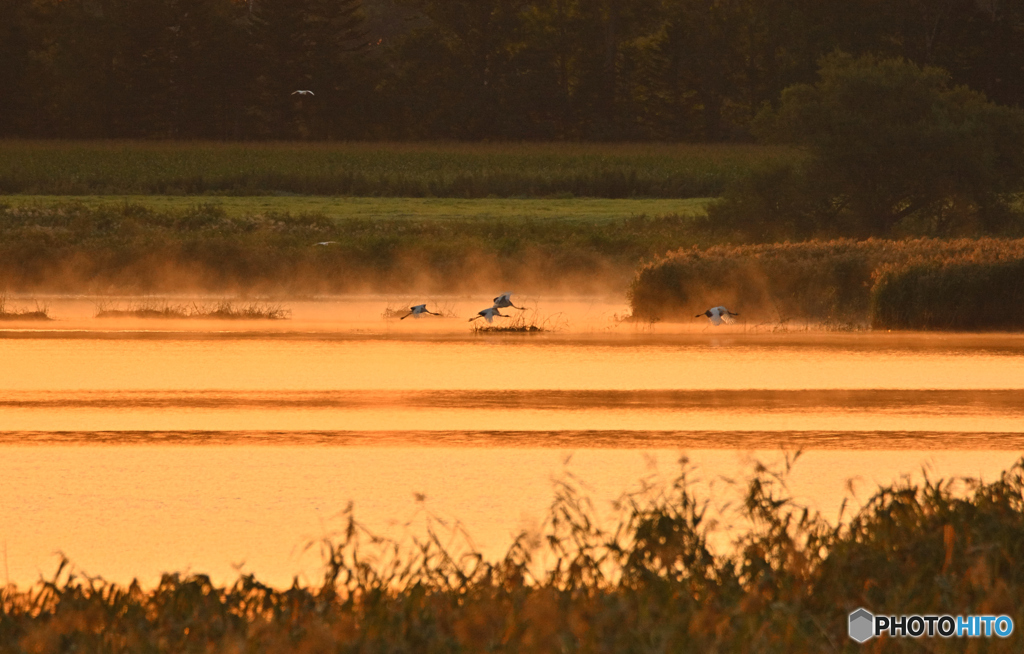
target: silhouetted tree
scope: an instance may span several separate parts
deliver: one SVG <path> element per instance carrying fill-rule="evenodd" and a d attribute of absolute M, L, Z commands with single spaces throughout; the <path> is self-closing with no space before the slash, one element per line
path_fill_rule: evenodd
<path fill-rule="evenodd" d="M 358 104 L 356 96 L 360 91 L 357 83 L 359 54 L 368 46 L 360 0 L 258 0 L 255 13 L 255 35 L 260 67 L 257 77 L 260 93 L 258 106 L 268 132 L 293 138 L 337 138 L 346 136 L 344 128 Z M 313 95 L 295 95 L 296 90 L 311 90 Z"/>
<path fill-rule="evenodd" d="M 819 58 L 835 51 L 890 57 L 947 69 L 953 83 L 966 85 L 1003 104 L 1024 106 L 1024 3 L 999 0 L 413 0 L 0 0 L 0 134 L 15 136 L 193 138 L 306 138 L 615 139 L 714 140 L 750 138 L 750 121 L 766 104 L 778 107 L 784 87 L 814 81 Z M 292 91 L 309 88 L 316 95 L 292 96 Z"/>
<path fill-rule="evenodd" d="M 996 232 L 1011 214 L 1006 195 L 1024 190 L 1024 111 L 990 103 L 983 95 L 964 87 L 952 86 L 947 72 L 933 67 L 921 67 L 905 60 L 835 54 L 823 60 L 817 83 L 795 85 L 785 89 L 779 110 L 759 117 L 762 133 L 771 138 L 807 147 L 810 157 L 802 167 L 757 173 L 727 194 L 726 199 L 711 211 L 714 221 L 748 227 L 760 222 L 793 221 L 793 230 L 807 236 L 816 231 L 864 236 L 890 234 L 897 230 L 932 234 Z"/>

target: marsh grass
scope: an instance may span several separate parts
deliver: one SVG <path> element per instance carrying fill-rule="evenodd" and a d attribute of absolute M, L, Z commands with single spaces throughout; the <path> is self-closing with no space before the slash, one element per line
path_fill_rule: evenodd
<path fill-rule="evenodd" d="M 1024 617 L 1024 459 L 991 481 L 929 478 L 879 487 L 858 509 L 845 502 L 837 523 L 794 501 L 787 488 L 788 471 L 798 457 L 788 457 L 783 468 L 756 467 L 748 478 L 731 481 L 741 500 L 727 509 L 736 519 L 728 552 L 717 553 L 709 541 L 719 528 L 711 500 L 697 492 L 688 467 L 669 485 L 648 486 L 617 501 L 617 519 L 601 520 L 573 477 L 559 480 L 547 520 L 538 533 L 522 533 L 500 560 L 487 560 L 441 521 L 428 521 L 425 534 L 395 541 L 372 534 L 355 519 L 351 504 L 343 514 L 343 529 L 318 543 L 326 563 L 321 583 L 276 590 L 245 574 L 230 586 L 218 586 L 202 574 L 167 573 L 156 587 L 122 586 L 76 573 L 65 559 L 53 577 L 22 590 L 9 585 L 0 595 L 0 652 L 268 652 L 380 651 L 621 652 L 649 651 L 774 653 L 862 651 L 847 635 L 848 612 L 863 606 L 876 614 L 1009 615 L 1019 626 Z M 884 639 L 873 641 L 874 650 L 901 652 L 1019 652 L 1021 635 L 1006 638 Z"/>
<path fill-rule="evenodd" d="M 290 319 L 291 311 L 277 304 L 271 304 L 260 302 L 241 302 L 221 301 L 210 307 L 201 307 L 189 317 L 207 319 L 273 320 Z"/>
<path fill-rule="evenodd" d="M 474 320 L 472 324 L 474 333 L 480 334 L 503 333 L 535 333 L 556 331 L 560 329 L 564 329 L 567 325 L 561 313 L 556 314 L 542 318 L 536 309 L 529 309 L 522 311 L 505 309 L 512 312 L 508 318 L 495 318 L 496 323 L 487 323 L 482 319 Z"/>
<path fill-rule="evenodd" d="M 1024 258 L 996 258 L 982 260 L 964 258 L 936 263 L 916 261 L 901 267 L 890 266 L 879 272 L 871 296 L 871 318 L 873 327 L 886 329 L 967 330 L 1024 330 Z"/>
<path fill-rule="evenodd" d="M 96 318 L 189 319 L 263 320 L 280 320 L 290 318 L 291 311 L 279 305 L 262 302 L 235 302 L 227 300 L 222 300 L 212 304 L 199 304 L 194 302 L 185 304 L 173 304 L 168 302 L 146 301 L 129 302 L 124 308 L 117 304 L 102 303 L 97 306 Z"/>
<path fill-rule="evenodd" d="M 44 321 L 53 320 L 49 315 L 48 306 L 37 302 L 34 309 L 13 308 L 8 305 L 6 294 L 0 294 L 0 320 L 13 321 L 21 321 L 25 320 Z"/>
<path fill-rule="evenodd" d="M 190 305 L 184 304 L 173 305 L 167 302 L 149 301 L 142 300 L 130 302 L 123 306 L 117 303 L 104 301 L 97 304 L 95 318 L 148 318 L 181 319 L 188 317 L 191 309 Z"/>
<path fill-rule="evenodd" d="M 636 319 L 690 319 L 710 306 L 724 304 L 755 323 L 808 324 L 843 330 L 871 326 L 887 328 L 1024 329 L 1024 314 L 1017 310 L 1022 293 L 1019 271 L 1024 270 L 1024 239 L 977 239 L 843 240 L 683 249 L 650 262 L 640 269 L 630 289 L 630 303 Z M 1010 307 L 996 318 L 992 314 L 1000 305 Z"/>
<path fill-rule="evenodd" d="M 546 331 L 543 327 L 533 324 L 524 324 L 520 325 L 513 324 L 509 325 L 475 325 L 473 329 L 475 333 L 536 333 Z"/>
<path fill-rule="evenodd" d="M 789 161 L 799 157 L 793 149 L 748 145 L 509 143 L 354 143 L 332 144 L 288 143 L 165 143 L 129 141 L 1 141 L 0 146 L 0 193 L 49 195 L 136 194 L 183 195 L 270 195 L 274 194 L 462 198 L 513 197 L 687 198 L 715 196 L 744 171 L 778 160 Z"/>

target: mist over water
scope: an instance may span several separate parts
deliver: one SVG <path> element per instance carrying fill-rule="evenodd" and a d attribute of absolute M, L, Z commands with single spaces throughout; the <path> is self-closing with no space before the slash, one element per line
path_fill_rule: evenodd
<path fill-rule="evenodd" d="M 334 517 L 353 499 L 357 517 L 374 529 L 398 534 L 429 512 L 460 520 L 483 553 L 498 557 L 520 529 L 537 529 L 552 498 L 553 480 L 569 471 L 585 482 L 600 509 L 645 477 L 671 480 L 685 452 L 709 487 L 719 477 L 742 478 L 755 459 L 779 460 L 781 450 L 805 449 L 790 486 L 800 499 L 834 516 L 852 478 L 863 492 L 928 465 L 934 474 L 992 476 L 1015 461 L 1024 443 L 1024 339 L 1015 335 L 832 333 L 742 323 L 714 330 L 703 320 L 673 325 L 622 322 L 622 303 L 590 298 L 525 298 L 521 301 L 552 329 L 534 334 L 474 333 L 468 319 L 491 298 L 365 297 L 285 302 L 293 318 L 281 321 L 97 320 L 95 298 L 49 298 L 52 323 L 3 325 L 0 343 L 0 541 L 5 542 L 9 579 L 23 586 L 55 568 L 57 549 L 87 571 L 117 581 L 154 582 L 162 571 L 187 569 L 230 581 L 238 564 L 274 585 L 287 585 L 295 573 L 316 579 L 319 560 L 302 546 L 336 528 Z M 446 317 L 384 318 L 423 300 Z"/>

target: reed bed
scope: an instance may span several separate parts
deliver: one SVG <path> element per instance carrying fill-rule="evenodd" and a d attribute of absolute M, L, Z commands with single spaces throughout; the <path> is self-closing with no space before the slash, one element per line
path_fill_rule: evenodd
<path fill-rule="evenodd" d="M 25 320 L 36 321 L 40 320 L 47 321 L 52 319 L 49 315 L 48 307 L 37 303 L 34 309 L 14 308 L 10 307 L 7 302 L 7 298 L 5 294 L 0 294 L 0 321 L 21 321 Z"/>
<path fill-rule="evenodd" d="M 987 319 L 995 307 L 1017 302 L 1021 296 L 1020 267 L 1024 261 L 1024 239 L 984 239 L 840 240 L 760 245 L 724 246 L 676 251 L 641 267 L 630 289 L 630 301 L 635 319 L 690 319 L 710 306 L 723 304 L 752 320 L 780 323 L 801 320 L 832 327 L 855 326 L 885 328 L 945 329 L 1024 329 L 1024 315 L 1013 307 L 994 320 Z"/>
<path fill-rule="evenodd" d="M 742 173 L 770 162 L 797 158 L 795 149 L 749 145 L 513 143 L 478 144 L 460 143 L 355 143 L 333 144 L 283 143 L 163 143 L 128 141 L 80 142 L 52 141 L 1 141 L 0 146 L 0 193 L 49 195 L 134 194 L 197 195 L 205 194 L 262 195 L 281 193 L 316 195 L 477 198 L 493 197 L 589 197 L 612 198 L 643 197 L 689 198 L 715 196 Z"/>
<path fill-rule="evenodd" d="M 1024 258 L 1001 259 L 991 260 L 954 260 L 937 263 L 916 262 L 900 267 L 887 267 L 880 272 L 872 290 L 871 303 L 872 326 L 879 328 L 973 331 L 982 330 L 1018 330 L 1024 328 Z"/>
<path fill-rule="evenodd" d="M 786 471 L 758 467 L 741 486 L 743 501 L 734 509 L 742 520 L 727 554 L 714 553 L 708 541 L 716 528 L 707 499 L 695 494 L 686 469 L 674 484 L 621 498 L 618 524 L 604 529 L 572 478 L 561 482 L 542 533 L 520 536 L 501 560 L 489 561 L 469 548 L 448 547 L 445 532 L 435 521 L 424 536 L 404 545 L 368 534 L 348 511 L 345 530 L 320 544 L 326 561 L 322 583 L 275 590 L 247 574 L 225 588 L 201 574 L 166 574 L 155 588 L 123 586 L 75 574 L 65 560 L 54 577 L 24 589 L 7 587 L 0 597 L 0 651 L 16 653 L 229 652 L 707 652 L 770 653 L 862 651 L 847 635 L 848 612 L 863 606 L 876 614 L 1007 614 L 1019 626 L 1024 618 L 1024 459 L 992 481 L 933 479 L 881 487 L 838 525 L 792 500 L 786 489 Z M 871 641 L 872 652 L 1019 652 L 1021 635 L 1006 638 L 904 638 Z M 542 555 L 552 563 L 538 569 Z"/>
<path fill-rule="evenodd" d="M 546 328 L 533 324 L 488 325 L 474 325 L 474 333 L 537 333 L 547 331 Z"/>
<path fill-rule="evenodd" d="M 233 295 L 277 295 L 355 292 L 472 292 L 498 284 L 529 284 L 539 289 L 572 289 L 577 292 L 606 291 L 610 286 L 624 289 L 640 261 L 670 247 L 695 243 L 691 215 L 631 216 L 597 222 L 535 218 L 357 218 L 333 220 L 320 213 L 280 213 L 230 214 L 217 205 L 200 205 L 182 210 L 157 211 L 138 204 L 118 203 L 91 207 L 82 204 L 0 207 L 0 283 L 12 289 L 135 294 L 199 292 Z"/>
<path fill-rule="evenodd" d="M 290 317 L 290 311 L 279 305 L 262 302 L 238 302 L 222 300 L 211 305 L 194 303 L 180 304 L 172 304 L 168 302 L 150 302 L 144 301 L 132 302 L 122 309 L 120 305 L 101 304 L 97 309 L 96 318 L 192 319 L 262 320 L 282 320 Z"/>
<path fill-rule="evenodd" d="M 474 320 L 472 324 L 474 333 L 481 334 L 508 333 L 518 333 L 531 334 L 561 330 L 567 326 L 561 313 L 555 314 L 550 316 L 542 317 L 537 310 L 522 311 L 505 309 L 508 313 L 506 318 L 495 317 L 495 323 L 488 323 L 481 319 Z"/>

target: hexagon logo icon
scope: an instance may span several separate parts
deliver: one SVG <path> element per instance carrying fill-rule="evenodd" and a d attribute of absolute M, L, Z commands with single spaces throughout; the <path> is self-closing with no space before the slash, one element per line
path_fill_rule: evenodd
<path fill-rule="evenodd" d="M 862 607 L 849 614 L 849 637 L 859 643 L 863 643 L 873 636 L 874 616 Z"/>

